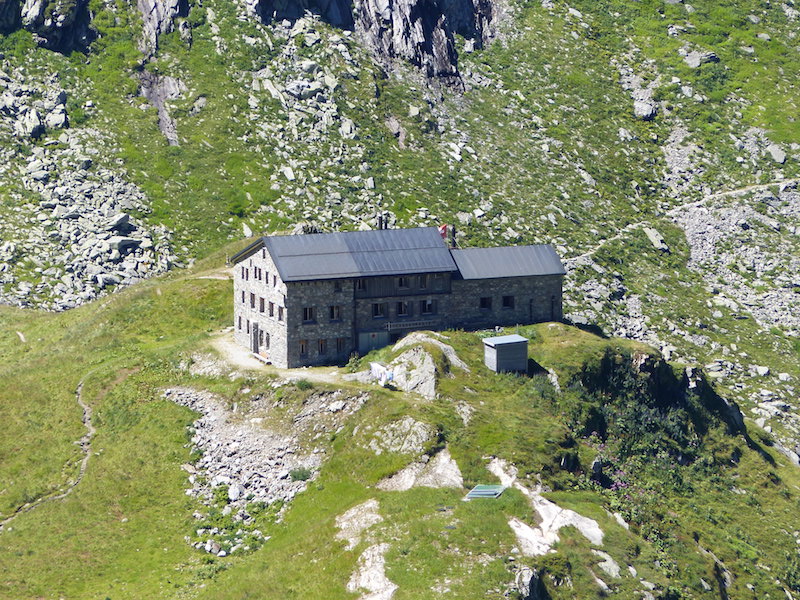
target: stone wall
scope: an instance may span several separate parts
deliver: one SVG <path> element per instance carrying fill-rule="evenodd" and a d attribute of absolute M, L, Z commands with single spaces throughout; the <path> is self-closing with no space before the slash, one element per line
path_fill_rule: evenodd
<path fill-rule="evenodd" d="M 322 280 L 324 281 L 288 283 L 287 315 L 288 361 L 289 367 L 308 365 L 330 364 L 346 362 L 355 349 L 354 328 L 354 280 Z M 304 309 L 313 309 L 312 321 L 304 320 Z M 301 343 L 304 339 L 306 353 L 301 354 Z M 331 315 L 331 307 L 337 307 L 338 314 Z"/>
<path fill-rule="evenodd" d="M 255 324 L 264 334 L 263 344 L 259 345 L 259 353 L 278 367 L 287 367 L 287 344 L 286 325 L 289 312 L 286 305 L 287 285 L 280 279 L 277 269 L 269 255 L 260 248 L 256 253 L 234 265 L 234 324 L 235 340 L 252 351 L 252 332 Z M 274 306 L 270 317 L 270 302 Z M 260 269 L 261 273 L 260 279 L 256 269 Z M 251 293 L 254 301 L 251 306 Z"/>
<path fill-rule="evenodd" d="M 418 289 L 418 276 L 412 276 L 412 289 L 391 289 L 392 278 L 381 278 L 382 284 L 374 289 L 392 293 L 373 297 L 368 288 L 357 292 L 355 279 L 282 283 L 271 257 L 260 249 L 234 266 L 235 337 L 237 342 L 252 350 L 252 332 L 255 325 L 266 334 L 258 352 L 278 367 L 291 368 L 302 366 L 343 363 L 359 348 L 359 333 L 388 331 L 390 340 L 415 329 L 484 328 L 562 319 L 562 276 L 539 276 L 474 280 L 451 279 L 447 273 L 438 293 L 435 289 Z M 421 301 L 432 300 L 436 305 L 433 314 L 422 314 Z M 373 304 L 385 304 L 385 316 L 376 318 L 373 313 Z M 409 302 L 409 315 L 398 314 L 399 302 Z M 273 315 L 269 314 L 269 302 L 273 303 Z M 481 307 L 481 298 L 491 298 Z"/>
<path fill-rule="evenodd" d="M 451 327 L 478 328 L 523 324 L 546 321 L 557 321 L 562 319 L 562 288 L 563 276 L 553 275 L 475 280 L 453 280 L 452 285 Z M 503 307 L 503 296 L 511 296 L 513 306 Z M 490 298 L 491 308 L 481 308 L 481 298 Z"/>

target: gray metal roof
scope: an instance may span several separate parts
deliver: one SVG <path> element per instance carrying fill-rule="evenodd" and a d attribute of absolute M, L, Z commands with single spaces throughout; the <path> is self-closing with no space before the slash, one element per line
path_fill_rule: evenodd
<path fill-rule="evenodd" d="M 557 253 L 551 245 L 532 245 L 485 248 L 473 248 L 450 251 L 463 279 L 482 279 L 542 275 L 564 275 L 566 272 Z"/>
<path fill-rule="evenodd" d="M 282 280 L 286 282 L 356 277 L 456 271 L 457 267 L 445 243 L 436 227 L 381 230 L 263 237 L 263 242 L 276 265 Z"/>
<path fill-rule="evenodd" d="M 483 339 L 483 343 L 491 347 L 495 347 L 501 345 L 523 342 L 527 344 L 529 340 L 522 336 L 515 334 L 508 335 L 486 338 Z"/>

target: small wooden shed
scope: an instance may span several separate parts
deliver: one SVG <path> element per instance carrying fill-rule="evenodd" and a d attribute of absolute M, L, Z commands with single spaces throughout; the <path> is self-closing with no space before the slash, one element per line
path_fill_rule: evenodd
<path fill-rule="evenodd" d="M 484 338 L 484 358 L 486 366 L 495 372 L 527 372 L 528 366 L 528 339 L 517 334 Z"/>

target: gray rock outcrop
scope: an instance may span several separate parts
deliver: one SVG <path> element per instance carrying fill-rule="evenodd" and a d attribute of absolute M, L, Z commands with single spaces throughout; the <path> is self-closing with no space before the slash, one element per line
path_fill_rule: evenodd
<path fill-rule="evenodd" d="M 458 87 L 462 85 L 457 66 L 457 55 L 454 43 L 454 33 L 469 39 L 472 47 L 481 47 L 495 36 L 498 8 L 491 0 L 357 0 L 352 4 L 344 0 L 302 0 L 296 3 L 285 0 L 247 0 L 248 10 L 266 22 L 285 19 L 296 22 L 307 11 L 319 14 L 321 18 L 332 25 L 346 29 L 353 29 L 386 69 L 397 59 L 409 62 L 422 70 L 427 77 Z"/>
<path fill-rule="evenodd" d="M 143 22 L 143 36 L 140 43 L 140 49 L 147 55 L 151 55 L 158 49 L 158 39 L 160 35 L 172 32 L 174 28 L 175 19 L 180 16 L 188 16 L 189 6 L 187 0 L 137 0 L 137 6 L 142 16 Z"/>

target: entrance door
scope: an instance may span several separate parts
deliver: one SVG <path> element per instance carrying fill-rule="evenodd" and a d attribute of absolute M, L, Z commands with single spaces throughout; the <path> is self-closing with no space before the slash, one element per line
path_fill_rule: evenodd
<path fill-rule="evenodd" d="M 389 344 L 389 331 L 382 331 L 380 332 L 363 332 L 358 334 L 358 349 L 360 354 L 363 355 L 369 352 L 369 351 L 383 347 Z"/>
<path fill-rule="evenodd" d="M 252 335 L 251 342 L 252 352 L 258 354 L 259 350 L 259 327 L 257 323 L 253 323 L 251 330 L 251 337 Z"/>

